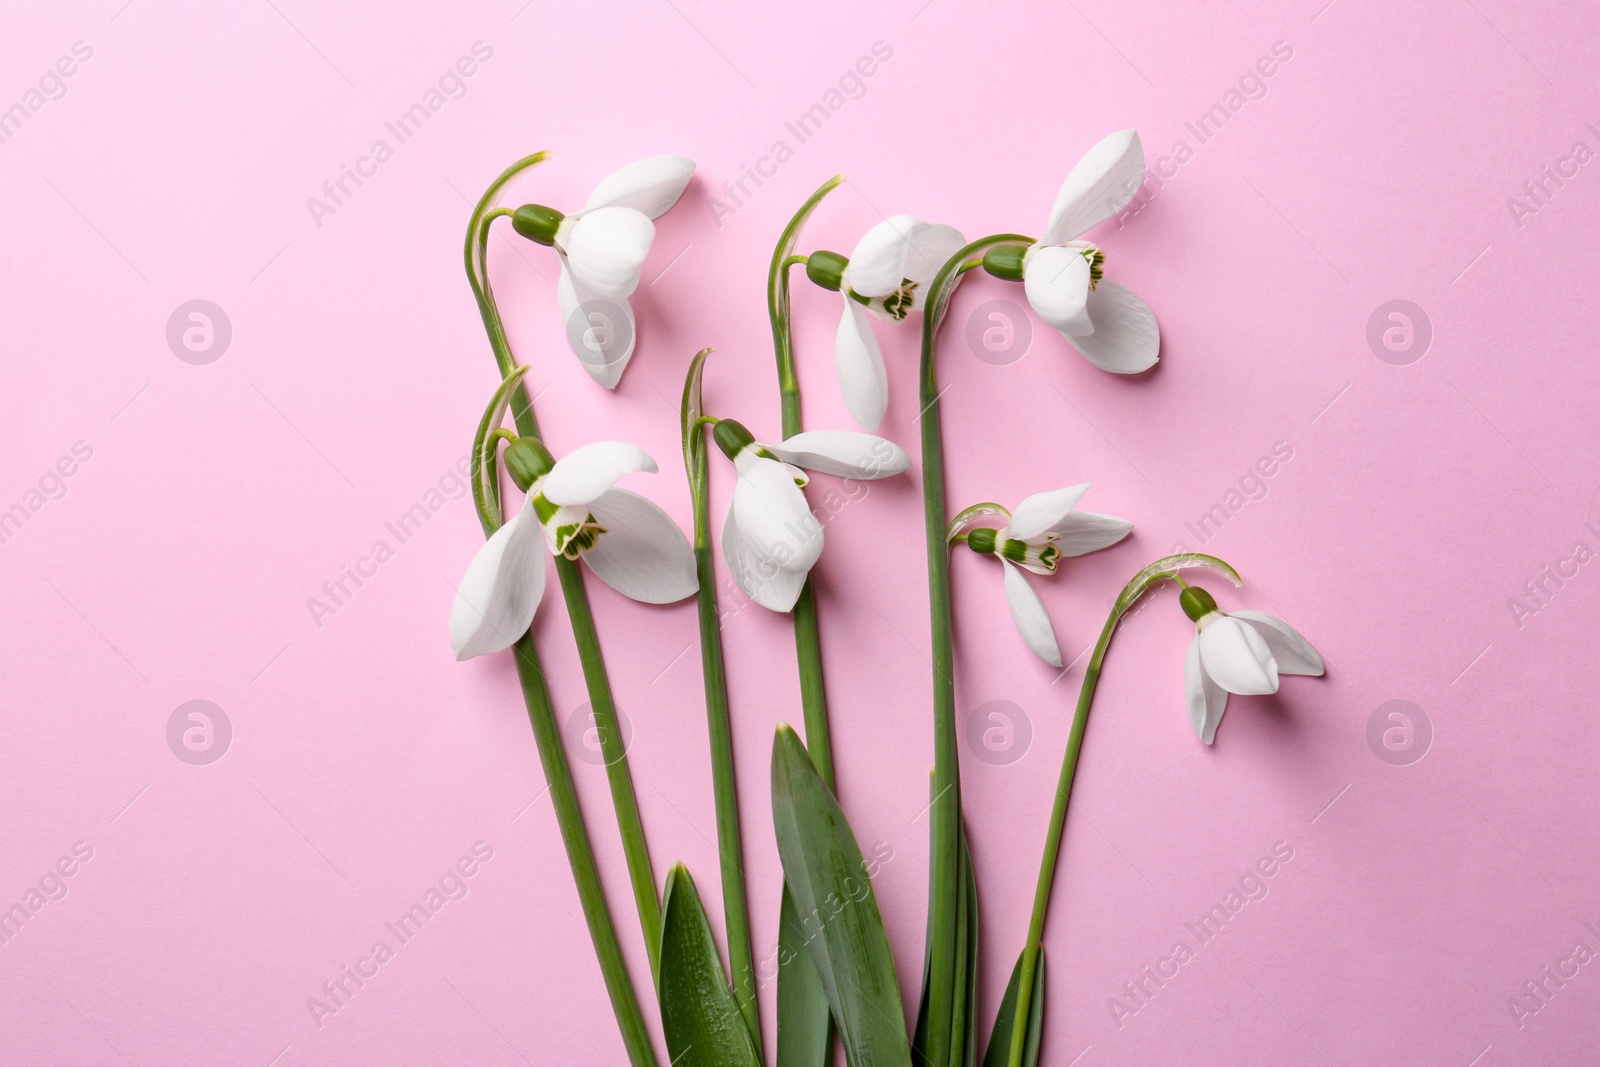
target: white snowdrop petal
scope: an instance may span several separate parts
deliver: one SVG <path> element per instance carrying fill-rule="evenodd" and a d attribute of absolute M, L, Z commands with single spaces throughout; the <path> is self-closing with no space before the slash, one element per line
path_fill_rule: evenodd
<path fill-rule="evenodd" d="M 1279 674 L 1322 676 L 1325 669 L 1321 656 L 1301 634 L 1280 619 L 1262 612 L 1250 610 L 1229 612 L 1232 617 L 1242 620 L 1254 628 L 1263 638 L 1277 663 Z"/>
<path fill-rule="evenodd" d="M 660 217 L 680 198 L 695 171 L 695 162 L 681 155 L 662 155 L 644 159 L 625 165 L 601 181 L 594 191 L 584 209 L 584 213 L 605 207 L 626 207 L 640 212 L 652 219 Z"/>
<path fill-rule="evenodd" d="M 802 432 L 787 439 L 780 444 L 762 444 L 763 448 L 784 461 L 818 473 L 865 480 L 881 479 L 904 472 L 910 465 L 910 458 L 904 450 L 887 439 L 866 433 L 822 430 Z"/>
<path fill-rule="evenodd" d="M 1202 667 L 1210 678 L 1228 692 L 1240 695 L 1259 695 L 1275 693 L 1279 685 L 1277 665 L 1265 641 L 1254 627 L 1230 616 L 1217 613 L 1215 617 L 1202 620 L 1203 626 L 1198 636 Z"/>
<path fill-rule="evenodd" d="M 862 238 L 850 255 L 843 279 L 843 287 L 868 298 L 880 298 L 897 291 L 906 275 L 907 259 L 913 237 L 929 226 L 914 216 L 903 214 L 890 217 L 872 227 Z"/>
<path fill-rule="evenodd" d="M 821 553 L 824 537 L 821 525 L 812 513 L 805 496 L 783 464 L 766 459 L 741 465 L 733 493 L 732 512 L 741 533 L 761 561 L 773 563 L 785 570 L 802 573 L 809 570 Z"/>
<path fill-rule="evenodd" d="M 633 313 L 627 298 L 614 299 L 603 297 L 583 287 L 572 275 L 566 264 L 566 257 L 562 257 L 562 267 L 557 289 L 559 307 L 566 330 L 569 347 L 580 360 L 586 372 L 603 387 L 614 390 L 633 353 L 636 331 Z"/>
<path fill-rule="evenodd" d="M 1100 550 L 1120 542 L 1132 531 L 1133 525 L 1130 521 L 1114 516 L 1099 513 L 1074 511 L 1052 527 L 1050 532 L 1056 535 L 1056 546 L 1063 556 L 1077 556 Z"/>
<path fill-rule="evenodd" d="M 865 309 L 856 301 L 847 296 L 844 301 L 845 309 L 836 336 L 836 368 L 847 409 L 858 424 L 869 430 L 877 429 L 887 408 L 888 396 L 887 375 L 882 353 Z"/>
<path fill-rule="evenodd" d="M 1123 130 L 1109 135 L 1089 150 L 1068 175 L 1059 191 L 1050 216 L 1050 223 L 1040 243 L 1057 244 L 1071 240 L 1122 210 L 1137 192 L 1144 179 L 1145 167 L 1141 141 L 1135 130 Z"/>
<path fill-rule="evenodd" d="M 1062 659 L 1050 619 L 1041 599 L 1020 571 L 1008 561 L 1001 559 L 1004 571 L 1005 593 L 1014 622 L 1030 649 L 1046 663 L 1057 668 L 1063 666 Z"/>
<path fill-rule="evenodd" d="M 1202 666 L 1199 634 L 1196 634 L 1189 647 L 1185 667 L 1185 685 L 1190 722 L 1198 738 L 1207 745 L 1211 744 L 1227 706 L 1228 694 L 1208 676 Z"/>
<path fill-rule="evenodd" d="M 461 581 L 451 610 L 450 629 L 452 645 L 458 661 L 506 649 L 528 630 L 545 590 L 547 552 L 540 527 L 526 506 L 503 525 L 479 548 Z"/>
<path fill-rule="evenodd" d="M 1067 335 L 1088 333 L 1096 329 L 1089 316 L 1091 270 L 1088 262 L 1077 250 L 1056 246 L 1035 246 L 1026 254 L 1024 268 L 1024 291 L 1029 303 L 1042 321 Z"/>
<path fill-rule="evenodd" d="M 967 243 L 963 234 L 953 227 L 942 224 L 930 224 L 912 235 L 904 269 L 906 277 L 916 283 L 909 311 L 919 311 L 924 308 L 928 289 L 939 269 Z"/>
<path fill-rule="evenodd" d="M 1082 483 L 1061 489 L 1034 494 L 1024 499 L 1013 512 L 1008 523 L 1010 536 L 1022 540 L 1029 540 L 1047 533 L 1070 514 L 1072 510 L 1090 487 L 1090 483 Z"/>
<path fill-rule="evenodd" d="M 581 559 L 609 586 L 634 600 L 654 604 L 671 604 L 694 594 L 698 587 L 695 559 L 687 537 L 669 515 L 653 502 L 627 489 L 612 488 L 589 504 L 591 516 L 605 529 L 592 548 L 582 554 Z"/>
<path fill-rule="evenodd" d="M 654 460 L 638 446 L 618 441 L 601 441 L 580 446 L 556 461 L 539 488 L 546 500 L 559 506 L 582 505 L 592 502 L 613 485 L 622 475 L 641 471 L 654 472 L 658 469 Z"/>
<path fill-rule="evenodd" d="M 786 612 L 791 611 L 807 580 L 808 572 L 786 570 L 771 561 L 761 559 L 739 530 L 734 512 L 731 506 L 723 524 L 722 537 L 723 555 L 738 585 L 756 603 L 773 611 Z"/>
<path fill-rule="evenodd" d="M 1093 325 L 1093 332 L 1086 335 L 1075 335 L 1062 331 L 1070 344 L 1095 366 L 1112 373 L 1133 374 L 1149 369 L 1159 360 L 1160 334 L 1154 315 L 1142 299 L 1126 288 L 1109 281 L 1103 281 L 1087 296 L 1087 314 Z"/>
<path fill-rule="evenodd" d="M 569 268 L 579 283 L 603 297 L 618 299 L 629 296 L 637 287 L 641 269 L 654 237 L 654 225 L 645 213 L 627 207 L 605 207 L 583 215 L 571 223 L 564 246 Z"/>

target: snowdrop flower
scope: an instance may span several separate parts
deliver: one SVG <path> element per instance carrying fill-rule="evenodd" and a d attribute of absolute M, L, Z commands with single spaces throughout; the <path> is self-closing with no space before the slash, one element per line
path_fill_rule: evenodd
<path fill-rule="evenodd" d="M 650 456 L 631 444 L 608 441 L 584 445 L 556 461 L 539 441 L 524 436 L 506 447 L 505 466 L 526 496 L 524 506 L 488 539 L 474 558 L 460 584 L 450 618 L 451 639 L 458 661 L 508 648 L 528 630 L 546 587 L 546 557 L 556 555 L 583 560 L 598 577 L 624 595 L 645 603 L 669 604 L 694 594 L 698 587 L 693 553 L 683 532 L 663 510 L 642 496 L 614 485 L 624 474 L 658 469 Z"/>
<path fill-rule="evenodd" d="M 1325 672 L 1322 658 L 1303 636 L 1283 621 L 1262 612 L 1241 610 L 1229 613 L 1220 611 L 1211 595 L 1204 589 L 1185 585 L 1179 600 L 1187 616 L 1196 624 L 1197 633 L 1189 647 L 1185 670 L 1188 710 L 1192 726 L 1202 742 L 1210 745 L 1227 706 L 1228 694 L 1257 695 L 1276 693 L 1282 674 L 1321 676 Z"/>
<path fill-rule="evenodd" d="M 844 294 L 844 311 L 836 337 L 836 364 L 843 395 L 852 417 L 866 430 L 877 430 L 886 409 L 888 397 L 887 375 L 881 351 L 870 324 L 868 313 L 887 321 L 900 321 L 921 308 L 929 285 L 940 267 L 967 242 L 959 231 L 949 226 L 929 223 L 903 213 L 886 219 L 869 230 L 847 259 L 833 252 L 817 251 L 807 257 L 807 275 L 820 286 Z"/>
<path fill-rule="evenodd" d="M 1054 575 L 1061 558 L 1086 554 L 1112 545 L 1124 539 L 1133 527 L 1130 522 L 1113 516 L 1073 510 L 1090 486 L 1086 483 L 1027 497 L 1012 514 L 994 503 L 967 509 L 952 522 L 951 540 L 963 540 L 973 551 L 996 558 L 1003 568 L 1006 597 L 1014 622 L 1030 649 L 1049 665 L 1060 668 L 1063 662 L 1050 618 L 1038 594 L 1022 574 L 1023 569 L 1038 575 Z M 968 524 L 983 517 L 999 515 L 1007 524 L 997 529 L 982 527 L 967 529 Z"/>
<path fill-rule="evenodd" d="M 799 433 L 776 445 L 757 442 L 743 424 L 724 418 L 716 423 L 713 436 L 720 450 L 732 460 L 739 475 L 722 530 L 723 554 L 737 583 L 752 600 L 773 611 L 791 611 L 823 547 L 824 533 L 801 488 L 808 482 L 805 470 L 851 479 L 868 480 L 892 476 L 909 469 L 909 456 L 893 442 L 868 434 L 845 431 L 813 431 Z"/>
<path fill-rule="evenodd" d="M 652 220 L 664 214 L 680 197 L 693 174 L 696 165 L 684 156 L 651 157 L 625 166 L 602 181 L 582 210 L 569 215 L 538 204 L 520 206 L 512 215 L 514 228 L 524 237 L 555 249 L 561 258 L 558 298 L 569 344 L 592 378 L 607 388 L 615 388 L 634 350 L 635 320 L 628 299 L 638 285 L 642 266 L 656 232 Z"/>
<path fill-rule="evenodd" d="M 1110 135 L 1089 150 L 1068 175 L 1059 192 L 1044 234 L 1023 252 L 1013 246 L 995 248 L 985 258 L 985 269 L 996 276 L 1023 281 L 1028 301 L 1042 321 L 1057 329 L 1078 352 L 1102 370 L 1127 374 L 1145 371 L 1159 360 L 1159 330 L 1153 314 L 1141 298 L 1124 287 L 1102 279 L 1105 253 L 1097 246 L 1078 237 L 1124 208 L 1143 184 L 1145 164 L 1138 132 L 1128 129 Z"/>

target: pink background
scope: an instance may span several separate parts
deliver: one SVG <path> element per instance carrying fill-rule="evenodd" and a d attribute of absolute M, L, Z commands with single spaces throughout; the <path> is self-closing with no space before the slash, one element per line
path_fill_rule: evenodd
<path fill-rule="evenodd" d="M 985 301 L 1022 302 L 1018 287 L 975 276 L 954 303 L 942 350 L 953 505 L 1093 480 L 1086 507 L 1132 518 L 1132 539 L 1041 583 L 1069 659 L 1086 649 L 1123 580 L 1175 544 L 1279 443 L 1293 455 L 1204 547 L 1236 563 L 1250 583 L 1218 598 L 1289 617 L 1328 657 L 1329 676 L 1234 704 L 1211 750 L 1186 725 L 1180 672 L 1189 629 L 1169 591 L 1127 626 L 1113 649 L 1087 745 L 1048 932 L 1050 1064 L 1591 1063 L 1600 1034 L 1600 962 L 1590 962 L 1519 1025 L 1508 1002 L 1583 943 L 1600 952 L 1594 562 L 1518 619 L 1510 602 L 1581 543 L 1598 549 L 1594 264 L 1600 164 L 1590 162 L 1518 221 L 1506 202 L 1583 142 L 1600 150 L 1596 17 L 1577 3 L 1116 4 L 822 3 L 758 15 L 688 0 L 616 8 L 513 0 L 336 11 L 303 1 L 98 0 L 5 16 L 0 108 L 18 101 L 79 40 L 93 53 L 0 149 L 7 382 L 0 404 L 0 508 L 22 504 L 60 457 L 90 451 L 0 546 L 5 742 L 0 748 L 0 907 L 21 901 L 78 841 L 92 856 L 0 951 L 0 1063 L 85 1064 L 618 1063 L 622 1060 L 507 657 L 453 663 L 445 631 L 452 589 L 481 536 L 459 494 L 402 545 L 384 526 L 448 480 L 496 378 L 459 259 L 469 200 L 514 157 L 551 148 L 526 195 L 571 210 L 616 165 L 662 151 L 692 155 L 700 175 L 659 231 L 638 297 L 640 349 L 615 396 L 596 389 L 561 343 L 550 254 L 497 239 L 492 270 L 554 446 L 622 436 L 651 450 L 663 472 L 629 482 L 688 522 L 675 412 L 688 356 L 714 344 L 707 403 L 772 435 L 778 411 L 762 293 L 766 258 L 787 215 L 828 174 L 847 172 L 802 244 L 845 251 L 880 216 L 906 210 L 978 233 L 1041 230 L 1058 184 L 1081 152 L 1114 128 L 1138 127 L 1153 167 L 1181 139 L 1193 152 L 1125 228 L 1103 227 L 1109 273 L 1147 298 L 1163 325 L 1163 362 L 1142 380 L 1100 374 L 1040 325 L 1014 363 L 981 360 L 964 338 Z M 920 973 L 931 739 L 924 579 L 917 494 L 910 478 L 880 485 L 833 517 L 818 581 L 843 800 L 863 843 L 893 850 L 876 883 L 909 999 Z M 1062 677 L 1031 659 L 1008 622 L 994 565 L 965 553 L 954 562 L 961 715 L 1008 700 L 1032 742 L 962 767 L 984 902 L 984 1032 L 1018 948 L 1081 660 Z M 659 873 L 682 858 L 721 914 L 693 605 L 644 609 L 591 582 Z M 758 950 L 773 949 L 779 873 L 766 797 L 771 730 L 800 715 L 787 620 L 729 597 L 726 633 Z M 319 1027 L 307 1003 L 480 840 L 493 854 L 429 925 Z M 455 98 L 319 226 L 306 205 L 479 40 L 493 52 Z M 794 304 L 809 426 L 848 426 L 831 367 L 838 297 L 801 284 Z M 640 988 L 649 983 L 599 765 L 574 760 L 585 807 Z M 197 698 L 223 708 L 234 734 L 223 758 L 201 767 L 176 759 L 165 732 L 176 707 Z M 209 366 L 176 359 L 164 332 L 174 308 L 200 297 L 225 309 L 233 341 Z M 915 449 L 914 329 L 881 330 L 894 387 L 884 433 Z M 1294 855 L 1209 945 L 1185 931 L 1281 841 Z M 893 54 L 806 144 L 785 129 L 878 42 Z M 1421 306 L 1433 342 L 1380 360 L 1367 340 L 1368 317 L 1395 298 Z M 537 623 L 564 723 L 586 700 L 563 611 Z M 1279 43 L 1292 53 L 1207 143 L 1186 129 Z M 381 539 L 395 555 L 318 626 L 306 602 Z M 1183 939 L 1196 956 L 1119 1025 L 1108 1002 Z M 1389 700 L 1412 701 L 1413 743 L 1395 766 L 1368 743 L 1369 720 Z M 783 139 L 794 155 L 737 206 L 721 190 Z"/>

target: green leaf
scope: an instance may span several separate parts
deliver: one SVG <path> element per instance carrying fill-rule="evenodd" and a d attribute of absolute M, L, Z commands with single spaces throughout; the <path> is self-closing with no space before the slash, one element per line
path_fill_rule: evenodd
<path fill-rule="evenodd" d="M 727 982 L 712 932 L 692 877 L 681 863 L 671 869 L 666 884 L 660 963 L 659 995 L 664 1032 L 671 1062 L 678 1067 L 759 1067 L 761 1062 L 737 1002 Z"/>
<path fill-rule="evenodd" d="M 926 929 L 924 962 L 918 1010 L 912 1040 L 913 1062 L 920 1067 L 927 1063 L 926 1051 L 931 977 L 931 955 L 933 940 L 933 916 L 930 909 Z M 930 818 L 929 879 L 928 900 L 932 900 L 934 895 L 932 858 L 934 853 L 933 840 L 933 820 Z M 936 799 L 932 784 L 932 773 L 930 770 L 930 795 Z M 930 800 L 930 810 L 934 800 Z"/>
<path fill-rule="evenodd" d="M 982 1067 L 1007 1067 L 1018 1002 L 1018 990 L 1022 961 L 1020 955 L 1004 993 Z M 1045 956 L 1041 949 L 1035 973 L 1030 1001 L 1028 1028 L 1022 1063 L 1026 1067 L 1037 1067 L 1041 1042 L 1045 991 Z"/>
<path fill-rule="evenodd" d="M 795 908 L 792 895 L 785 884 L 781 903 L 777 987 L 777 1067 L 826 1067 L 831 1043 L 830 1011 L 826 992 L 806 944 L 806 931 Z"/>
<path fill-rule="evenodd" d="M 837 801 L 819 776 L 797 734 L 785 724 L 778 725 L 772 757 L 773 814 L 779 853 L 798 916 L 809 937 L 808 947 L 821 979 L 851 1067 L 911 1067 L 910 1051 L 892 953 L 860 849 Z"/>
<path fill-rule="evenodd" d="M 965 995 L 961 1001 L 963 1010 L 956 1015 L 957 1029 L 953 1032 L 952 1050 L 961 1050 L 963 1067 L 976 1067 L 976 1021 L 979 963 L 979 914 L 977 902 L 975 874 L 963 819 L 958 840 L 961 865 L 961 894 L 958 901 L 959 913 L 958 951 L 964 944 L 966 956 L 964 970 L 958 972 L 956 988 L 959 994 L 964 987 Z"/>

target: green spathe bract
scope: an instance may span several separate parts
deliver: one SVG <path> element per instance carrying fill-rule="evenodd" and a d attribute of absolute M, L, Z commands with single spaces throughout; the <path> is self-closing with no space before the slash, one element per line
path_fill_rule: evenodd
<path fill-rule="evenodd" d="M 674 1067 L 759 1067 L 760 1059 L 736 999 L 723 973 L 720 957 L 694 881 L 682 863 L 669 871 L 664 898 L 658 993 L 669 1056 Z"/>
<path fill-rule="evenodd" d="M 796 733 L 784 724 L 776 732 L 772 760 L 773 819 L 786 882 L 809 938 L 810 956 L 819 973 L 851 1067 L 910 1067 L 912 1061 L 894 962 L 866 866 L 854 836 L 832 792 L 822 780 Z"/>

